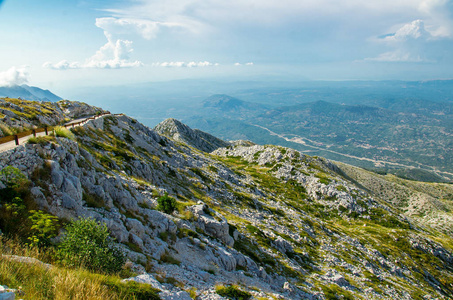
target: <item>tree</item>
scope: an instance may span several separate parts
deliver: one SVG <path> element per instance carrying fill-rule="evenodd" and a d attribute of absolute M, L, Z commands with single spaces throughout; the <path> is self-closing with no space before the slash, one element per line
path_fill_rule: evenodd
<path fill-rule="evenodd" d="M 90 218 L 82 218 L 72 222 L 66 227 L 67 232 L 58 246 L 57 255 L 63 264 L 72 267 L 84 267 L 90 270 L 103 273 L 114 273 L 120 271 L 125 261 L 124 253 L 119 248 L 115 246 L 113 241 L 109 234 L 108 229 L 105 224 L 101 224 Z"/>

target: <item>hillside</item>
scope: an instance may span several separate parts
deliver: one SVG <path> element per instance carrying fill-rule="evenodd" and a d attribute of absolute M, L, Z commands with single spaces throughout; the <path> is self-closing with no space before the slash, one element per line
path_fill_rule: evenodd
<path fill-rule="evenodd" d="M 190 299 L 189 293 L 197 299 L 224 299 L 216 289 L 216 285 L 234 285 L 258 299 L 447 299 L 453 297 L 453 237 L 449 227 L 437 222 L 437 218 L 450 218 L 451 186 L 403 181 L 387 176 L 381 176 L 350 166 L 336 164 L 323 158 L 309 156 L 292 149 L 279 146 L 233 143 L 209 153 L 196 146 L 202 144 L 201 138 L 215 140 L 207 134 L 193 130 L 175 120 L 168 120 L 152 130 L 127 116 L 105 116 L 73 129 L 75 140 L 58 137 L 23 146 L 0 154 L 0 170 L 9 165 L 20 169 L 30 181 L 30 196 L 35 206 L 63 220 L 84 217 L 91 217 L 106 224 L 111 234 L 133 263 L 137 274 L 132 280 L 150 283 L 161 291 L 161 299 Z M 414 197 L 394 197 L 406 193 L 423 194 L 430 198 L 419 204 L 430 203 L 438 210 L 425 209 L 417 216 Z M 167 213 L 158 209 L 158 200 L 167 194 L 176 199 L 176 211 Z M 384 193 L 374 182 L 378 179 L 385 188 Z M 171 138 L 188 136 L 191 140 Z"/>

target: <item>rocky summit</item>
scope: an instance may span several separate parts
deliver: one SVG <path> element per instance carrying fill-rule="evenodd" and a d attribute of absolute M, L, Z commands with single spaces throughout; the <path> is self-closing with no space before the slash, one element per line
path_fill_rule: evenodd
<path fill-rule="evenodd" d="M 127 256 L 137 275 L 127 279 L 150 284 L 161 291 L 158 295 L 163 299 L 235 299 L 219 292 L 219 286 L 234 286 L 254 299 L 449 299 L 453 297 L 453 235 L 451 229 L 451 217 L 453 186 L 446 184 L 428 184 L 380 175 L 318 157 L 311 157 L 290 148 L 241 142 L 224 142 L 204 132 L 194 130 L 174 119 L 164 121 L 153 130 L 127 116 L 108 115 L 73 129 L 75 140 L 62 137 L 25 145 L 0 153 L 0 167 L 13 166 L 22 171 L 31 181 L 30 190 L 37 207 L 63 220 L 89 217 L 106 224 L 112 236 Z M 158 198 L 167 195 L 176 199 L 176 209 L 168 214 L 158 209 Z M 9 108 L 19 111 L 16 106 L 9 106 L 2 102 L 2 115 Z"/>

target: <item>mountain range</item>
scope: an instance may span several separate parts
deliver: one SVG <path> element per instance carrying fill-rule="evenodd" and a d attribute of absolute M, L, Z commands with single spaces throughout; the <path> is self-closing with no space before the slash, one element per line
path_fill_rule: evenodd
<path fill-rule="evenodd" d="M 18 98 L 37 101 L 45 101 L 56 102 L 63 99 L 62 98 L 54 94 L 48 90 L 44 90 L 40 88 L 23 84 L 25 85 L 4 86 L 0 87 L 0 97 Z"/>
<path fill-rule="evenodd" d="M 173 119 L 167 120 L 152 129 L 125 115 L 108 115 L 71 130 L 74 136 L 68 135 L 36 139 L 24 146 L 0 153 L 0 171 L 8 166 L 16 168 L 28 178 L 30 191 L 26 209 L 39 209 L 56 217 L 62 222 L 87 216 L 105 224 L 116 243 L 129 259 L 128 265 L 134 273 L 128 280 L 150 284 L 159 290 L 160 299 L 232 299 L 239 289 L 250 299 L 447 299 L 453 297 L 453 233 L 452 229 L 453 187 L 449 184 L 411 181 L 388 174 L 382 175 L 353 166 L 306 154 L 291 148 L 272 145 L 259 145 L 245 141 L 227 142 Z M 83 110 L 79 104 L 66 101 L 65 110 L 60 109 L 61 103 L 33 103 L 37 113 L 44 108 L 76 118 L 101 109 L 88 106 Z M 220 103 L 239 113 L 245 106 L 241 102 L 220 99 Z M 163 197 L 175 199 L 173 211 L 164 211 L 159 204 Z M 23 107 L 31 110 L 30 102 L 15 99 L 14 110 Z M 359 115 L 379 115 L 380 109 L 362 108 Z M 355 108 L 337 107 L 343 115 L 356 114 Z M 2 219 L 2 233 L 9 234 L 6 219 Z M 6 98 L 0 105 L 3 110 L 11 109 Z M 273 112 L 276 116 L 294 111 L 290 109 Z M 36 118 L 28 118 L 29 125 L 38 124 Z M 54 242 L 58 242 L 65 233 L 62 229 Z M 27 281 L 22 288 L 27 294 Z M 226 287 L 231 294 L 223 293 Z"/>

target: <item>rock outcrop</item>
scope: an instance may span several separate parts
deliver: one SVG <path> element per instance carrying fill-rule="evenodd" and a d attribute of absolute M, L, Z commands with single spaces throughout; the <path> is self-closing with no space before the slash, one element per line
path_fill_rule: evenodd
<path fill-rule="evenodd" d="M 182 142 L 195 148 L 208 153 L 222 147 L 226 147 L 230 146 L 230 144 L 207 133 L 196 129 L 192 129 L 186 125 L 175 119 L 170 118 L 157 125 L 154 129 L 157 133 L 168 137 L 176 141 Z"/>

